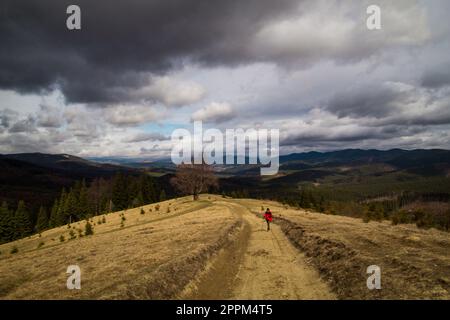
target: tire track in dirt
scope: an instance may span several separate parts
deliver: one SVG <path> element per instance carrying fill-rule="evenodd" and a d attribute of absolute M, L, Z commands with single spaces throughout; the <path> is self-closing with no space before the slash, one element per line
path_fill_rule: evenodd
<path fill-rule="evenodd" d="M 197 290 L 188 298 L 195 299 L 326 299 L 336 299 L 335 295 L 331 291 L 329 287 L 319 276 L 318 272 L 306 262 L 305 256 L 294 247 L 286 237 L 278 225 L 271 224 L 271 231 L 266 231 L 265 221 L 251 213 L 243 206 L 229 201 L 219 201 L 229 207 L 231 211 L 235 213 L 238 218 L 243 220 L 243 226 L 240 233 L 232 244 L 219 253 L 205 273 L 198 279 Z"/>
<path fill-rule="evenodd" d="M 250 226 L 243 218 L 244 210 L 239 207 L 233 207 L 227 202 L 217 202 L 217 204 L 224 205 L 232 211 L 241 224 L 240 230 L 233 235 L 233 239 L 228 245 L 221 249 L 208 265 L 205 271 L 189 286 L 188 293 L 180 297 L 184 299 L 200 299 L 204 300 L 223 299 L 231 299 L 236 284 L 236 274 L 238 273 L 241 262 L 245 254 L 250 233 Z"/>

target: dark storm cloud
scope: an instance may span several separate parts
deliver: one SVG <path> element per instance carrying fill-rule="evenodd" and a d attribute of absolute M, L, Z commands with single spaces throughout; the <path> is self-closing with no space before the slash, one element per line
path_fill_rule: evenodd
<path fill-rule="evenodd" d="M 361 88 L 356 88 L 336 95 L 329 103 L 326 108 L 329 111 L 335 114 L 339 117 L 352 117 L 356 118 L 369 116 L 379 118 L 385 117 L 396 111 L 396 103 L 401 99 L 405 98 L 404 94 L 396 91 L 388 86 L 381 86 L 377 84 L 373 86 L 365 86 Z"/>
<path fill-rule="evenodd" d="M 0 133 L 3 133 L 4 132 L 6 128 L 8 128 L 10 124 L 9 125 L 9 121 L 8 117 L 4 116 L 5 115 L 0 115 Z"/>
<path fill-rule="evenodd" d="M 377 127 L 371 126 L 365 126 L 364 124 L 345 127 L 341 127 L 335 124 L 328 127 L 311 127 L 306 130 L 300 132 L 292 131 L 288 131 L 284 137 L 280 140 L 280 146 L 303 146 L 307 147 L 318 146 L 336 146 L 340 148 L 366 141 L 371 141 L 386 142 L 401 137 L 413 137 L 423 133 L 427 130 L 423 126 L 413 127 L 407 126 L 389 125 Z"/>
<path fill-rule="evenodd" d="M 51 152 L 54 145 L 50 139 L 46 139 L 41 137 L 32 135 L 25 133 L 15 133 L 7 136 L 0 137 L 0 145 L 5 146 L 4 151 L 6 153 L 14 153 L 18 150 L 28 150 L 28 152 Z"/>
<path fill-rule="evenodd" d="M 18 119 L 19 115 L 16 111 L 14 111 L 9 108 L 4 108 L 6 109 L 0 109 L 0 127 L 7 128 L 9 127 Z"/>
<path fill-rule="evenodd" d="M 338 94 L 325 105 L 324 109 L 340 118 L 348 117 L 360 123 L 364 122 L 368 126 L 389 126 L 393 125 L 400 126 L 433 126 L 450 124 L 450 100 L 447 89 L 431 89 L 416 87 L 402 83 L 385 83 L 380 85 L 367 85 L 358 87 L 356 90 L 351 90 Z"/>
<path fill-rule="evenodd" d="M 140 142 L 149 141 L 165 141 L 170 139 L 171 138 L 162 134 L 154 132 L 150 132 L 152 133 L 142 133 L 134 135 L 133 137 L 124 139 L 123 142 L 130 143 Z"/>
<path fill-rule="evenodd" d="M 61 88 L 68 102 L 100 103 L 130 100 L 128 89 L 144 86 L 148 80 L 148 72 L 159 75 L 188 60 L 210 65 L 238 64 L 251 59 L 242 48 L 249 38 L 265 21 L 289 12 L 297 2 L 289 0 L 274 1 L 270 0 L 225 1 L 221 0 L 156 0 L 148 1 L 138 0 L 122 1 L 90 0 L 66 1 L 42 0 L 38 1 L 20 0 L 5 0 L 1 5 L 0 38 L 2 42 L 0 53 L 0 89 L 11 89 L 24 93 L 45 91 L 57 87 Z M 71 3 L 81 6 L 82 20 L 82 31 L 69 31 L 66 27 L 66 9 Z"/>
<path fill-rule="evenodd" d="M 448 64 L 441 65 L 425 72 L 421 79 L 421 83 L 424 87 L 431 88 L 441 88 L 446 86 L 450 86 L 450 63 L 446 63 Z"/>
<path fill-rule="evenodd" d="M 35 121 L 32 117 L 28 117 L 28 118 L 20 120 L 15 123 L 10 127 L 9 132 L 12 133 L 30 133 L 36 131 Z"/>

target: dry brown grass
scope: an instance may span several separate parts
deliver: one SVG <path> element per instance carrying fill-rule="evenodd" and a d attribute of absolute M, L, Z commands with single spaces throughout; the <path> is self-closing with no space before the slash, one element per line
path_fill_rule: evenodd
<path fill-rule="evenodd" d="M 236 226 L 236 220 L 227 208 L 205 200 L 193 203 L 188 197 L 163 202 L 159 211 L 155 212 L 154 205 L 144 207 L 146 214 L 140 215 L 140 208 L 125 211 L 125 227 L 120 227 L 122 211 L 106 215 L 106 224 L 94 225 L 94 235 L 67 241 L 69 229 L 65 226 L 44 232 L 41 237 L 36 236 L 0 246 L 0 250 L 7 254 L 2 254 L 0 259 L 0 299 L 145 299 L 174 298 L 205 264 L 208 258 L 226 242 L 229 235 Z M 66 288 L 67 266 L 76 264 L 81 268 L 81 290 L 70 290 Z M 72 227 L 84 229 L 85 222 L 71 224 Z M 15 254 L 8 253 L 14 245 L 20 251 Z M 67 240 L 61 243 L 58 238 L 63 234 Z M 171 210 L 168 214 L 166 209 L 170 204 Z M 40 242 L 44 242 L 44 246 L 37 248 Z M 98 216 L 92 220 L 98 222 Z M 149 213 L 150 206 L 154 210 Z"/>
<path fill-rule="evenodd" d="M 84 229 L 85 222 L 74 223 L 71 227 L 77 235 L 76 239 L 68 240 L 70 229 L 66 226 L 46 231 L 40 237 L 35 236 L 0 246 L 0 299 L 170 299 L 179 298 L 211 261 L 211 256 L 230 243 L 236 244 L 236 234 L 240 234 L 243 211 L 238 209 L 244 206 L 257 215 L 262 206 L 271 208 L 276 222 L 295 246 L 305 253 L 310 264 L 314 265 L 340 299 L 450 299 L 450 234 L 432 229 L 424 230 L 412 225 L 393 226 L 388 222 L 376 222 L 364 223 L 360 219 L 322 214 L 293 209 L 271 201 L 224 199 L 218 196 L 206 195 L 195 203 L 188 197 L 161 202 L 159 211 L 155 211 L 156 204 L 143 207 L 145 214 L 140 214 L 141 208 L 108 214 L 105 224 L 97 224 L 101 217 L 93 218 L 95 235 L 79 238 L 76 229 Z M 366 286 L 366 268 L 370 265 L 379 265 L 382 272 L 382 290 L 369 291 Z M 80 265 L 82 273 L 81 290 L 70 290 L 66 289 L 67 265 Z M 266 252 L 256 250 L 252 258 L 264 257 Z M 222 290 L 223 286 L 217 286 L 214 276 L 210 285 L 217 290 Z M 123 214 L 126 218 L 123 228 L 120 221 Z M 13 247 L 18 247 L 18 253 L 10 254 Z M 62 234 L 66 238 L 63 243 L 58 239 Z"/>
<path fill-rule="evenodd" d="M 450 234 L 433 229 L 422 230 L 413 225 L 392 226 L 389 222 L 376 222 L 364 223 L 359 219 L 321 214 L 288 208 L 276 202 L 249 200 L 237 200 L 255 213 L 259 214 L 261 206 L 270 207 L 274 213 L 275 221 L 280 224 L 284 232 L 297 247 L 306 253 L 323 277 L 329 281 L 340 299 L 450 299 Z M 370 265 L 377 265 L 381 267 L 382 290 L 367 290 L 366 282 L 367 278 L 366 269 Z"/>

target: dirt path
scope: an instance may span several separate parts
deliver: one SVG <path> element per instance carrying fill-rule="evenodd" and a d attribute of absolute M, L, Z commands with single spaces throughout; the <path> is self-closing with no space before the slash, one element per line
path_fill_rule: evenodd
<path fill-rule="evenodd" d="M 305 256 L 296 249 L 289 241 L 278 226 L 272 224 L 270 232 L 266 231 L 266 226 L 264 221 L 248 211 L 244 206 L 229 202 L 225 204 L 244 221 L 242 232 L 230 246 L 221 252 L 211 265 L 208 270 L 200 279 L 194 294 L 188 298 L 197 299 L 335 299 L 335 296 L 313 268 L 306 263 Z"/>

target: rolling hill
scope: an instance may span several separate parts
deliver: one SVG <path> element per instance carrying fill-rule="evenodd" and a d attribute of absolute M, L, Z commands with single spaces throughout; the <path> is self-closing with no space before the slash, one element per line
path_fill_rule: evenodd
<path fill-rule="evenodd" d="M 279 175 L 261 178 L 259 165 L 219 165 L 215 167 L 219 182 L 219 188 L 211 191 L 236 197 L 248 197 L 277 200 L 291 205 L 303 207 L 312 207 L 317 210 L 352 216 L 361 216 L 367 208 L 361 208 L 359 204 L 378 199 L 390 199 L 396 203 L 380 203 L 384 208 L 384 218 L 390 219 L 396 210 L 415 201 L 419 201 L 419 207 L 433 207 L 426 204 L 422 206 L 423 201 L 436 201 L 448 208 L 450 203 L 450 150 L 369 150 L 350 149 L 330 152 L 311 152 L 286 155 L 281 156 Z M 155 161 L 145 161 L 141 159 L 108 157 L 84 159 L 66 154 L 52 155 L 37 153 L 24 154 L 0 155 L 0 201 L 7 200 L 12 208 L 16 206 L 18 200 L 24 199 L 35 217 L 40 206 L 50 207 L 63 187 L 70 188 L 77 181 L 86 179 L 88 183 L 93 179 L 99 177 L 110 178 L 118 172 L 126 172 L 130 174 L 146 174 L 156 178 L 168 197 L 176 196 L 170 182 L 175 168 L 168 158 Z M 447 224 L 439 218 L 438 224 L 445 229 Z M 305 191 L 309 201 L 303 201 Z"/>
<path fill-rule="evenodd" d="M 180 198 L 92 218 L 94 235 L 83 235 L 86 221 L 82 221 L 43 232 L 37 235 L 0 246 L 0 299 L 272 299 L 450 299 L 450 238 L 448 233 L 432 230 L 421 230 L 411 225 L 393 226 L 386 222 L 363 223 L 360 219 L 326 215 L 292 208 L 270 201 L 225 198 L 213 195 L 202 195 L 200 201 L 192 201 L 190 197 Z M 381 269 L 382 290 L 369 290 L 366 285 L 368 275 L 366 270 L 369 265 L 378 265 Z M 68 265 L 78 265 L 81 269 L 81 290 L 67 290 L 66 285 Z M 261 206 L 272 208 L 275 224 L 267 232 L 260 214 Z"/>
<path fill-rule="evenodd" d="M 15 206 L 19 200 L 25 200 L 29 209 L 36 211 L 42 206 L 51 207 L 52 203 L 59 195 L 63 187 L 68 188 L 72 187 L 76 181 L 84 179 L 88 182 L 95 178 L 109 178 L 113 176 L 118 172 L 137 173 L 137 169 L 128 168 L 115 165 L 97 163 L 73 156 L 65 154 L 24 153 L 20 154 L 0 155 L 0 202 L 7 201 L 11 208 Z"/>

